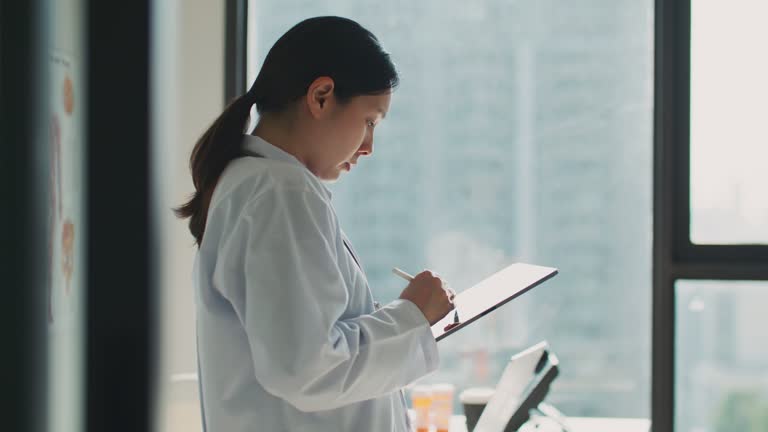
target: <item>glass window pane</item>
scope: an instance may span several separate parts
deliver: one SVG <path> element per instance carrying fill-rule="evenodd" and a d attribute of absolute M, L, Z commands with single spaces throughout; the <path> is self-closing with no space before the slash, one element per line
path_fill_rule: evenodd
<path fill-rule="evenodd" d="M 691 73 L 691 203 L 691 241 L 700 244 L 768 244 L 768 195 L 765 191 L 768 175 L 765 164 L 768 159 L 768 130 L 765 126 L 766 101 L 768 97 L 768 52 L 765 48 L 768 32 L 765 22 L 768 17 L 768 3 L 756 0 L 737 0 L 726 3 L 710 0 L 697 0 L 692 2 Z"/>
<path fill-rule="evenodd" d="M 648 417 L 650 349 L 653 1 L 614 2 L 553 0 L 525 2 L 493 1 L 391 1 L 372 5 L 356 0 L 311 1 L 253 0 L 257 44 L 249 48 L 255 71 L 274 41 L 291 26 L 310 15 L 343 15 L 357 20 L 377 35 L 398 65 L 402 80 L 386 120 L 377 129 L 375 153 L 333 186 L 336 210 L 362 261 L 373 293 L 382 303 L 396 298 L 405 285 L 389 271 L 394 265 L 414 273 L 425 267 L 436 270 L 460 291 L 507 263 L 522 261 L 558 267 L 562 274 L 441 343 L 441 369 L 427 380 L 452 382 L 459 387 L 495 384 L 511 354 L 545 338 L 563 363 L 550 400 L 569 415 Z"/>
<path fill-rule="evenodd" d="M 768 282 L 700 281 L 679 281 L 676 285 L 676 315 L 675 430 L 681 432 L 699 432 L 768 431 L 768 327 L 768 315 L 764 312 L 768 306 Z"/>

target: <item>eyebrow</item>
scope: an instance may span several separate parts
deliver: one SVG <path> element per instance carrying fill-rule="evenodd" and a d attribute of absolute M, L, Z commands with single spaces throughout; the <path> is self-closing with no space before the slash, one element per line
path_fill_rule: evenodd
<path fill-rule="evenodd" d="M 385 119 L 387 114 L 387 112 L 383 110 L 385 109 L 379 108 L 378 107 L 378 112 L 382 114 L 382 119 Z"/>

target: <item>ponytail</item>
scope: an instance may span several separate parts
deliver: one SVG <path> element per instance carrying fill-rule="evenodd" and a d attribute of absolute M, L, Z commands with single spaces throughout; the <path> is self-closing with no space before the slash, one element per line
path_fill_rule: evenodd
<path fill-rule="evenodd" d="M 230 161 L 241 155 L 241 145 L 252 105 L 256 102 L 251 91 L 233 101 L 198 140 L 192 152 L 190 159 L 190 165 L 195 192 L 188 202 L 173 210 L 179 218 L 190 218 L 189 227 L 198 247 L 201 245 L 206 223 L 209 205 L 215 187 L 222 173 Z"/>

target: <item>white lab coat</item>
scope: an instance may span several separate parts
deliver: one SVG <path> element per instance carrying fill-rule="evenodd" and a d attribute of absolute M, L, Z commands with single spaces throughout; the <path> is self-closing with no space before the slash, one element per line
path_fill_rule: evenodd
<path fill-rule="evenodd" d="M 339 225 L 328 188 L 294 157 L 258 137 L 244 136 L 244 153 L 263 157 L 241 157 L 231 162 L 219 181 L 211 201 L 204 238 L 195 259 L 194 280 L 196 289 L 198 354 L 203 419 L 207 432 L 282 431 L 409 431 L 403 387 L 438 368 L 437 344 L 421 311 L 411 301 L 399 300 L 377 309 L 363 271 Z"/>

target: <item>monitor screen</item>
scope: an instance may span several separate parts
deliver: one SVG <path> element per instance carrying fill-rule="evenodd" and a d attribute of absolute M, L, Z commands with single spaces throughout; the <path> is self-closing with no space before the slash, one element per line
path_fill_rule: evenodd
<path fill-rule="evenodd" d="M 516 430 L 529 419 L 529 409 L 536 408 L 546 395 L 551 383 L 558 374 L 558 362 L 556 357 L 547 351 L 549 345 L 545 342 L 541 342 L 512 357 L 504 371 L 493 396 L 482 413 L 473 431 L 478 432 L 501 432 L 505 430 Z"/>

